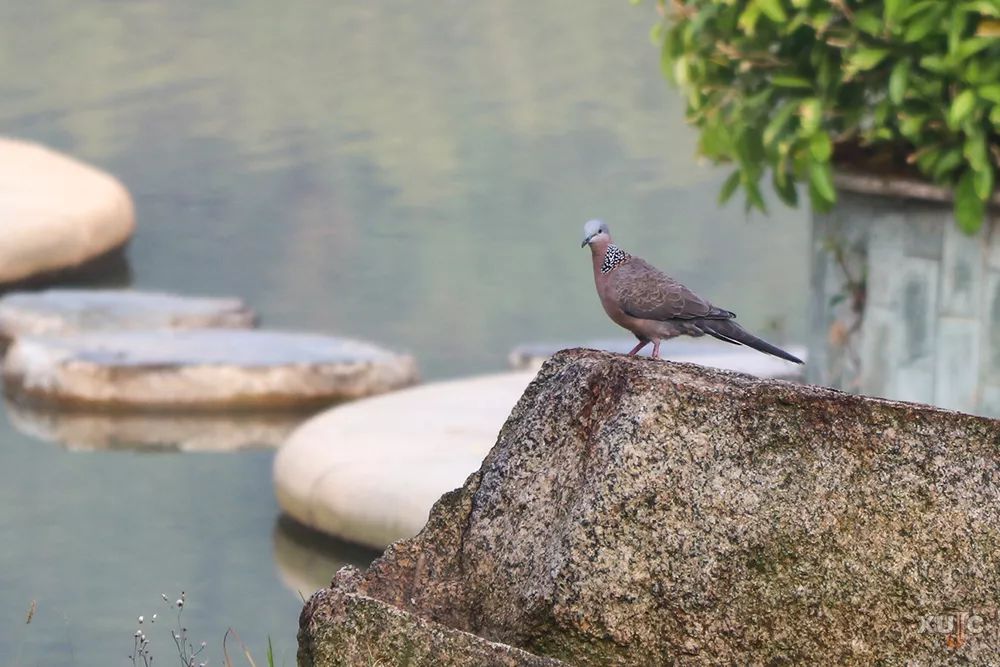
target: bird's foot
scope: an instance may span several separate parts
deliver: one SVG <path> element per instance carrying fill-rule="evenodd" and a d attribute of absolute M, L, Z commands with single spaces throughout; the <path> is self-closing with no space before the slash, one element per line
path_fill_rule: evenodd
<path fill-rule="evenodd" d="M 649 344 L 650 341 L 640 341 L 629 353 L 628 351 L 628 356 L 634 356 L 638 354 L 638 352 L 642 350 L 645 346 Z"/>

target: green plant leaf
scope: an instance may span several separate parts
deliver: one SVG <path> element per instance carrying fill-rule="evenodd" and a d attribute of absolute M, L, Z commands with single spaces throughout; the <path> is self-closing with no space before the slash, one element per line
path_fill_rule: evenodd
<path fill-rule="evenodd" d="M 819 130 L 810 138 L 809 147 L 810 153 L 814 160 L 822 162 L 828 162 L 832 154 L 832 143 L 828 135 L 825 131 Z"/>
<path fill-rule="evenodd" d="M 982 98 L 995 104 L 1000 104 L 1000 84 L 990 84 L 979 87 L 976 91 L 977 95 Z"/>
<path fill-rule="evenodd" d="M 974 0 L 974 1 L 966 3 L 969 9 L 977 12 L 986 16 L 996 17 L 1000 17 L 1000 3 L 997 3 L 996 0 Z"/>
<path fill-rule="evenodd" d="M 903 38 L 904 42 L 910 43 L 919 42 L 929 35 L 938 25 L 939 15 L 935 12 L 928 12 L 920 15 L 920 17 L 909 23 L 904 33 Z"/>
<path fill-rule="evenodd" d="M 878 48 L 862 48 L 852 54 L 848 60 L 848 67 L 855 71 L 867 71 L 872 69 L 884 60 L 889 54 L 888 49 Z"/>
<path fill-rule="evenodd" d="M 860 30 L 872 36 L 878 37 L 883 33 L 885 26 L 883 21 L 872 9 L 860 9 L 854 12 L 854 22 Z"/>
<path fill-rule="evenodd" d="M 980 170 L 974 172 L 973 183 L 976 194 L 982 202 L 987 202 L 992 196 L 994 184 L 994 172 L 991 166 L 987 165 L 984 169 Z"/>
<path fill-rule="evenodd" d="M 937 148 L 927 147 L 918 151 L 916 163 L 919 169 L 924 173 L 932 173 L 942 155 L 942 151 Z"/>
<path fill-rule="evenodd" d="M 883 19 L 888 25 L 893 23 L 900 17 L 900 10 L 904 7 L 905 0 L 885 0 L 883 10 Z"/>
<path fill-rule="evenodd" d="M 699 141 L 699 151 L 704 155 L 714 160 L 725 160 L 731 153 L 731 140 L 730 128 L 725 122 L 705 120 L 701 123 L 702 131 Z"/>
<path fill-rule="evenodd" d="M 958 48 L 961 43 L 962 35 L 967 24 L 967 13 L 959 6 L 952 11 L 946 22 L 947 26 L 947 42 L 949 54 L 956 55 Z"/>
<path fill-rule="evenodd" d="M 955 52 L 955 56 L 958 61 L 962 61 L 974 55 L 987 48 L 996 44 L 996 38 L 979 37 L 975 37 L 963 41 L 959 44 Z"/>
<path fill-rule="evenodd" d="M 974 183 L 974 176 L 972 171 L 966 171 L 959 181 L 954 193 L 954 214 L 959 228 L 969 234 L 974 234 L 980 229 L 983 223 L 985 211 L 985 204 L 977 195 Z"/>
<path fill-rule="evenodd" d="M 759 5 L 761 12 L 771 20 L 777 23 L 783 23 L 787 21 L 787 16 L 780 0 L 753 0 Z"/>
<path fill-rule="evenodd" d="M 968 135 L 964 144 L 963 153 L 969 164 L 974 171 L 985 171 L 989 166 L 989 156 L 985 137 L 981 132 Z"/>
<path fill-rule="evenodd" d="M 804 136 L 810 136 L 816 132 L 820 126 L 822 121 L 822 105 L 819 99 L 815 98 L 807 98 L 800 103 L 799 110 L 801 133 Z"/>
<path fill-rule="evenodd" d="M 746 7 L 739 17 L 738 22 L 739 28 L 752 37 L 755 33 L 756 24 L 761 14 L 761 9 L 758 3 L 751 1 Z"/>
<path fill-rule="evenodd" d="M 967 89 L 958 94 L 953 100 L 948 112 L 948 126 L 953 129 L 957 129 L 969 116 L 975 107 L 976 99 L 975 93 L 971 90 Z"/>
<path fill-rule="evenodd" d="M 746 195 L 745 210 L 748 213 L 755 208 L 766 214 L 767 209 L 758 185 L 755 179 L 747 179 L 743 184 Z"/>
<path fill-rule="evenodd" d="M 962 164 L 963 158 L 963 154 L 961 149 L 955 147 L 943 152 L 940 158 L 934 166 L 931 175 L 934 180 L 939 182 L 947 180 L 950 185 L 951 179 L 947 178 L 954 170 Z"/>
<path fill-rule="evenodd" d="M 907 20 L 921 13 L 934 7 L 934 5 L 941 0 L 919 0 L 921 1 L 909 3 L 900 15 L 903 20 Z"/>
<path fill-rule="evenodd" d="M 721 188 L 718 197 L 718 203 L 721 205 L 727 203 L 732 196 L 739 185 L 741 180 L 741 173 L 739 169 L 732 172 L 727 178 Z"/>
<path fill-rule="evenodd" d="M 950 62 L 941 55 L 937 54 L 933 54 L 922 57 L 919 62 L 920 66 L 927 71 L 937 74 L 946 74 L 951 68 Z"/>
<path fill-rule="evenodd" d="M 796 100 L 792 100 L 784 103 L 774 114 L 771 119 L 765 127 L 761 136 L 764 146 L 771 146 L 785 128 L 792 115 L 796 110 L 798 105 Z"/>
<path fill-rule="evenodd" d="M 665 25 L 661 22 L 656 22 L 650 30 L 649 37 L 651 43 L 655 46 L 662 46 L 665 35 Z"/>
<path fill-rule="evenodd" d="M 918 143 L 923 126 L 927 120 L 927 116 L 922 114 L 906 115 L 900 119 L 900 131 L 902 135 L 914 143 Z"/>
<path fill-rule="evenodd" d="M 831 204 L 836 201 L 836 195 L 832 175 L 832 170 L 830 164 L 826 162 L 811 161 L 809 165 L 809 175 L 810 183 L 815 191 L 823 201 Z"/>
<path fill-rule="evenodd" d="M 802 77 L 787 75 L 775 75 L 771 77 L 772 85 L 783 88 L 802 89 L 812 89 L 814 85 L 813 81 Z"/>
<path fill-rule="evenodd" d="M 889 90 L 890 98 L 894 104 L 898 105 L 902 103 L 905 95 L 909 74 L 909 60 L 903 59 L 898 62 L 892 69 L 889 80 Z"/>
<path fill-rule="evenodd" d="M 794 181 L 785 174 L 777 169 L 772 171 L 772 185 L 775 192 L 783 203 L 791 207 L 796 207 L 798 203 L 798 193 Z"/>

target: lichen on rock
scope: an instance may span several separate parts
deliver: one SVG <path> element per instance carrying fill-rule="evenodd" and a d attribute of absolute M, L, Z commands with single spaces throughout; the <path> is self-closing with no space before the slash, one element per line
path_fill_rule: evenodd
<path fill-rule="evenodd" d="M 488 457 L 462 488 L 441 498 L 419 536 L 393 545 L 364 575 L 346 568 L 305 607 L 300 621 L 300 665 L 367 665 L 345 648 L 404 634 L 422 651 L 378 653 L 383 665 L 535 665 L 542 656 L 575 665 L 746 664 L 903 664 L 940 664 L 957 659 L 982 664 L 1000 660 L 1000 621 L 995 608 L 1000 584 L 1000 422 L 919 405 L 862 397 L 687 365 L 570 349 L 549 360 L 516 406 Z M 473 654 L 478 642 L 505 644 L 515 662 L 487 662 Z M 434 645 L 433 637 L 460 636 L 471 644 Z M 941 623 L 941 618 L 979 618 L 975 627 Z"/>

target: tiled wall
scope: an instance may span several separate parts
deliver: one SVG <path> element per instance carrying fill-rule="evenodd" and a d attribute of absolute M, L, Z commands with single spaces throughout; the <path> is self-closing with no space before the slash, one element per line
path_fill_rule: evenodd
<path fill-rule="evenodd" d="M 967 236 L 955 227 L 950 205 L 842 192 L 834 212 L 814 215 L 813 230 L 812 315 L 808 377 L 810 381 L 866 394 L 929 403 L 948 408 L 1000 417 L 1000 222 L 989 223 L 975 236 Z M 866 284 L 864 309 L 860 319 L 853 311 L 853 299 L 837 297 L 845 292 L 846 274 Z M 839 247 L 842 261 L 836 261 L 835 249 Z"/>

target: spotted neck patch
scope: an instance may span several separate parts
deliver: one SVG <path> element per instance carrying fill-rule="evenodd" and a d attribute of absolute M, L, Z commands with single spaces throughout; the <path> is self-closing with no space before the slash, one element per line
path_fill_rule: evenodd
<path fill-rule="evenodd" d="M 606 274 L 631 257 L 628 253 L 613 244 L 609 244 L 606 253 L 601 269 L 601 274 Z"/>

